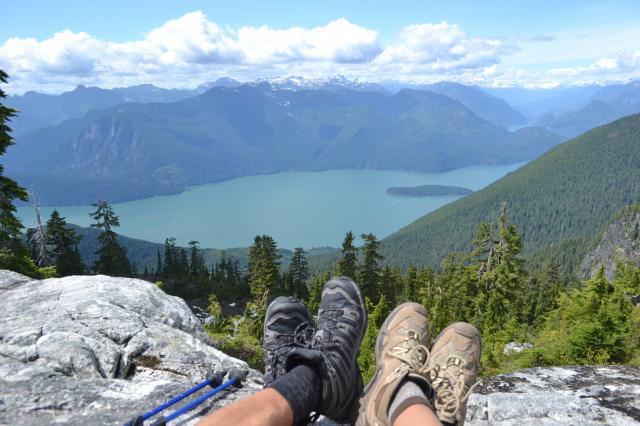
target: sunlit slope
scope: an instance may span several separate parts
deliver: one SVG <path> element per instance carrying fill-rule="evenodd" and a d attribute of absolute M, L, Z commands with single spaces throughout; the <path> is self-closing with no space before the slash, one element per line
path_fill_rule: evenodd
<path fill-rule="evenodd" d="M 540 158 L 513 172 L 486 188 L 454 202 L 426 215 L 382 241 L 384 253 L 389 263 L 407 266 L 411 264 L 437 266 L 448 253 L 469 250 L 478 224 L 495 216 L 502 202 L 506 202 L 513 218 L 524 238 L 525 253 L 540 256 L 540 252 L 558 257 L 561 262 L 567 251 L 580 251 L 579 245 L 596 235 L 615 213 L 623 206 L 640 201 L 640 115 L 632 115 L 593 130 L 554 148 Z M 580 259 L 566 259 L 568 263 Z M 563 249 L 558 250 L 558 242 Z"/>

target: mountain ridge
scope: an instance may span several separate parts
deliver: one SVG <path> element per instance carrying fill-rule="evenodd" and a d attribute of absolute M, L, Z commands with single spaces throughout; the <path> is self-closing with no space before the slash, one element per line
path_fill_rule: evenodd
<path fill-rule="evenodd" d="M 521 129 L 514 134 L 478 117 L 460 103 L 446 96 L 424 91 L 404 89 L 394 95 L 378 92 L 343 89 L 329 90 L 265 90 L 248 85 L 235 87 L 215 87 L 200 95 L 171 103 L 124 103 L 108 109 L 88 111 L 85 116 L 19 136 L 5 158 L 8 175 L 20 174 L 28 181 L 33 174 L 76 180 L 79 186 L 86 179 L 114 179 L 134 182 L 137 186 L 166 186 L 165 194 L 185 186 L 219 181 L 241 176 L 296 170 L 312 171 L 340 168 L 363 168 L 383 170 L 440 171 L 476 164 L 496 164 L 517 162 L 535 157 L 562 140 L 559 136 L 540 128 Z M 110 201 L 118 201 L 124 198 L 114 194 Z"/>
<path fill-rule="evenodd" d="M 426 215 L 381 241 L 382 252 L 390 263 L 406 267 L 412 264 L 437 267 L 448 254 L 456 252 L 469 252 L 479 223 L 494 219 L 504 201 L 510 211 L 511 218 L 523 236 L 525 255 L 543 252 L 542 260 L 552 255 L 565 255 L 574 250 L 563 263 L 570 272 L 581 259 L 583 243 L 594 237 L 620 208 L 640 201 L 640 158 L 636 155 L 640 138 L 640 114 L 623 118 L 590 131 L 576 138 L 555 147 L 539 158 L 512 172 L 485 188 L 440 208 Z M 552 251 L 555 245 L 566 245 L 562 253 Z M 592 199 L 600 200 L 595 206 Z"/>

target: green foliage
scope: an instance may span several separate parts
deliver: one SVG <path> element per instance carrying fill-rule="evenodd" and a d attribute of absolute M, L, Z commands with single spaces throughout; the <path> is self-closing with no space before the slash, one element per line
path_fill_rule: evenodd
<path fill-rule="evenodd" d="M 0 269 L 8 269 L 33 278 L 41 278 L 40 272 L 34 261 L 30 258 L 28 251 L 18 242 L 16 245 L 0 248 Z"/>
<path fill-rule="evenodd" d="M 419 185 L 421 186 L 405 187 L 391 187 L 386 190 L 386 193 L 391 195 L 416 197 L 429 196 L 458 195 L 466 195 L 472 193 L 473 191 L 469 189 L 455 186 L 441 185 Z"/>
<path fill-rule="evenodd" d="M 313 314 L 318 312 L 320 303 L 322 290 L 324 285 L 330 278 L 329 272 L 326 272 L 315 276 L 311 279 L 310 286 L 310 294 L 309 299 L 307 305 L 308 310 Z"/>
<path fill-rule="evenodd" d="M 131 276 L 133 272 L 125 249 L 117 242 L 117 235 L 112 229 L 120 226 L 119 219 L 115 214 L 112 207 L 105 201 L 101 200 L 94 204 L 96 210 L 89 215 L 97 222 L 91 226 L 100 230 L 101 232 L 98 238 L 99 242 L 99 248 L 96 253 L 98 259 L 94 265 L 94 268 L 97 273 L 116 276 Z"/>
<path fill-rule="evenodd" d="M 253 301 L 265 299 L 269 299 L 269 296 L 278 285 L 279 279 L 279 264 L 280 256 L 277 250 L 277 245 L 273 238 L 265 235 L 255 237 L 254 242 L 249 251 L 249 284 Z"/>
<path fill-rule="evenodd" d="M 309 269 L 306 254 L 303 248 L 295 248 L 294 251 L 293 257 L 289 266 L 289 276 L 291 287 L 288 293 L 292 294 L 300 300 L 305 301 L 309 298 L 309 293 L 307 285 L 307 282 L 309 278 Z"/>
<path fill-rule="evenodd" d="M 390 306 L 384 295 L 381 295 L 377 304 L 373 305 L 370 299 L 366 299 L 368 315 L 367 327 L 360 349 L 358 360 L 364 382 L 367 383 L 371 380 L 376 370 L 376 366 L 375 349 L 377 337 L 382 324 L 391 311 Z"/>
<path fill-rule="evenodd" d="M 558 308 L 551 312 L 542 329 L 539 338 L 539 343 L 545 364 L 567 364 L 622 363 L 629 359 L 633 352 L 639 350 L 637 343 L 638 330 L 632 328 L 638 325 L 633 323 L 639 308 L 632 305 L 627 295 L 630 290 L 635 294 L 640 293 L 640 271 L 628 267 L 622 266 L 618 271 L 614 280 L 610 283 L 604 275 L 603 270 L 596 276 L 587 282 L 582 289 L 575 289 L 561 296 L 558 302 Z"/>
<path fill-rule="evenodd" d="M 9 269 L 33 277 L 41 276 L 35 265 L 31 260 L 27 251 L 20 239 L 20 232 L 23 226 L 15 215 L 16 210 L 14 200 L 28 201 L 28 193 L 14 181 L 4 176 L 4 166 L 0 164 L 0 268 Z M 9 123 L 17 111 L 0 103 L 0 156 L 4 156 L 8 148 L 14 144 Z M 0 83 L 7 83 L 8 75 L 0 68 Z M 7 94 L 0 88 L 0 100 L 4 99 Z"/>
<path fill-rule="evenodd" d="M 252 321 L 247 319 L 247 317 L 233 317 L 226 320 L 221 324 L 212 323 L 205 327 L 215 342 L 216 348 L 231 356 L 241 359 L 247 362 L 250 367 L 263 371 L 264 369 L 264 352 L 261 342 L 261 337 L 252 334 L 253 328 Z"/>
<path fill-rule="evenodd" d="M 346 234 L 342 244 L 342 252 L 341 257 L 336 267 L 336 271 L 337 275 L 346 276 L 353 279 L 357 278 L 357 264 L 358 250 L 354 245 L 355 235 L 350 231 L 346 233 Z"/>
<path fill-rule="evenodd" d="M 80 256 L 78 249 L 78 244 L 81 238 L 77 236 L 73 228 L 68 227 L 64 217 L 60 216 L 57 210 L 54 210 L 46 225 L 47 232 L 49 241 L 48 242 L 51 247 L 51 251 L 55 259 L 55 265 L 58 275 L 62 277 L 70 275 L 80 275 L 85 272 L 85 268 Z"/>
<path fill-rule="evenodd" d="M 364 245 L 362 249 L 363 259 L 362 265 L 359 269 L 358 280 L 361 289 L 364 296 L 369 298 L 377 304 L 378 296 L 377 292 L 379 283 L 381 269 L 379 263 L 385 258 L 379 254 L 380 243 L 374 234 L 362 234 L 361 237 L 364 241 Z"/>

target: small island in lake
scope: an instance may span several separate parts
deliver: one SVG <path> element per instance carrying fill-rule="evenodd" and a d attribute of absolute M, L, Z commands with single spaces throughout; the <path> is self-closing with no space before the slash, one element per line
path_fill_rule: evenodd
<path fill-rule="evenodd" d="M 409 196 L 416 197 L 431 196 L 454 195 L 466 195 L 472 193 L 473 191 L 467 188 L 454 186 L 438 185 L 419 185 L 421 186 L 407 187 L 391 187 L 386 190 L 387 194 L 399 196 Z"/>

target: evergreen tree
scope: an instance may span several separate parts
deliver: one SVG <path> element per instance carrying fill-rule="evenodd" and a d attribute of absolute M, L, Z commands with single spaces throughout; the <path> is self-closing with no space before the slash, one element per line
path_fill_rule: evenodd
<path fill-rule="evenodd" d="M 348 231 L 342 244 L 342 255 L 340 260 L 337 265 L 337 274 L 349 277 L 353 279 L 357 279 L 357 248 L 353 245 L 355 237 L 351 231 Z"/>
<path fill-rule="evenodd" d="M 418 286 L 418 278 L 417 269 L 413 266 L 411 266 L 408 271 L 406 277 L 403 281 L 403 286 L 401 298 L 401 302 L 414 302 L 418 300 L 418 296 L 417 292 Z"/>
<path fill-rule="evenodd" d="M 294 249 L 294 253 L 290 264 L 288 274 L 292 289 L 292 294 L 299 299 L 304 301 L 308 299 L 309 295 L 307 284 L 309 276 L 309 270 L 305 250 L 299 247 Z"/>
<path fill-rule="evenodd" d="M 393 269 L 387 265 L 381 271 L 377 293 L 379 296 L 384 295 L 388 304 L 393 307 L 397 305 L 402 296 L 402 277 L 400 273 L 397 269 Z"/>
<path fill-rule="evenodd" d="M 331 278 L 329 272 L 324 272 L 324 273 L 317 275 L 312 278 L 310 283 L 309 298 L 307 303 L 307 307 L 310 313 L 314 316 L 318 312 L 321 298 L 322 291 L 325 283 Z"/>
<path fill-rule="evenodd" d="M 55 263 L 57 274 L 62 277 L 72 275 L 79 275 L 85 273 L 85 268 L 78 250 L 78 245 L 82 237 L 77 236 L 74 229 L 68 227 L 64 217 L 60 216 L 58 211 L 54 209 L 46 225 L 49 242 L 52 248 L 52 252 L 55 257 Z"/>
<path fill-rule="evenodd" d="M 178 268 L 178 264 L 176 248 L 176 240 L 173 236 L 169 238 L 165 239 L 164 250 L 164 269 L 163 269 L 165 277 L 173 277 L 177 274 Z"/>
<path fill-rule="evenodd" d="M 38 272 L 30 258 L 28 251 L 19 238 L 22 225 L 15 215 L 16 209 L 14 205 L 14 200 L 27 201 L 28 197 L 26 190 L 4 175 L 4 167 L 0 164 L 0 268 L 13 270 L 17 272 L 32 276 L 38 276 Z M 6 151 L 14 142 L 10 134 L 11 130 L 8 124 L 17 111 L 0 103 L 0 156 L 4 155 Z M 0 83 L 6 83 L 8 76 L 4 71 L 0 69 Z M 4 99 L 7 94 L 0 88 L 0 100 Z"/>
<path fill-rule="evenodd" d="M 249 267 L 250 271 L 249 282 L 252 297 L 254 301 L 268 300 L 274 289 L 277 288 L 279 281 L 279 264 L 280 256 L 277 250 L 277 245 L 273 238 L 265 235 L 255 237 L 254 242 L 249 251 Z"/>
<path fill-rule="evenodd" d="M 205 264 L 204 257 L 200 248 L 198 241 L 189 241 L 190 253 L 190 274 L 193 279 L 196 279 L 203 284 L 206 280 L 209 274 L 208 270 Z"/>
<path fill-rule="evenodd" d="M 520 313 L 519 309 L 522 308 L 523 295 L 524 271 L 520 254 L 522 247 L 521 238 L 514 224 L 509 224 L 506 206 L 503 204 L 499 217 L 497 231 L 486 232 L 486 226 L 481 226 L 476 241 L 476 253 L 483 253 L 485 257 L 480 259 L 481 265 L 478 269 L 479 287 L 479 293 L 477 301 L 479 320 L 483 329 L 489 332 L 503 329 L 510 318 L 514 318 Z M 492 236 L 497 234 L 497 238 L 492 237 L 491 249 L 479 251 L 478 247 L 483 248 L 478 242 L 487 240 L 486 235 Z"/>
<path fill-rule="evenodd" d="M 183 277 L 189 274 L 189 267 L 187 251 L 183 248 L 178 248 L 177 270 L 177 274 L 182 277 Z"/>
<path fill-rule="evenodd" d="M 161 255 L 159 250 L 157 250 L 157 257 L 155 274 L 156 278 L 160 277 L 163 273 L 163 267 Z"/>
<path fill-rule="evenodd" d="M 100 228 L 101 232 L 98 238 L 99 244 L 99 248 L 96 252 L 98 259 L 93 267 L 97 273 L 118 276 L 131 276 L 133 272 L 127 254 L 126 249 L 119 244 L 117 240 L 117 235 L 112 229 L 120 226 L 119 219 L 111 207 L 107 202 L 101 200 L 95 204 L 96 210 L 89 215 L 97 222 L 90 227 Z"/>
<path fill-rule="evenodd" d="M 370 299 L 366 298 L 366 303 L 368 315 L 367 327 L 360 349 L 358 360 L 362 373 L 364 382 L 369 382 L 374 375 L 376 370 L 375 347 L 378 334 L 382 324 L 391 311 L 391 307 L 383 294 L 377 304 L 373 304 Z"/>
<path fill-rule="evenodd" d="M 377 293 L 381 270 L 378 262 L 385 258 L 379 254 L 380 243 L 374 234 L 368 233 L 370 234 L 362 234 L 361 237 L 364 241 L 363 252 L 363 263 L 359 270 L 359 283 L 365 297 L 369 297 L 373 302 L 377 304 L 379 296 Z"/>

